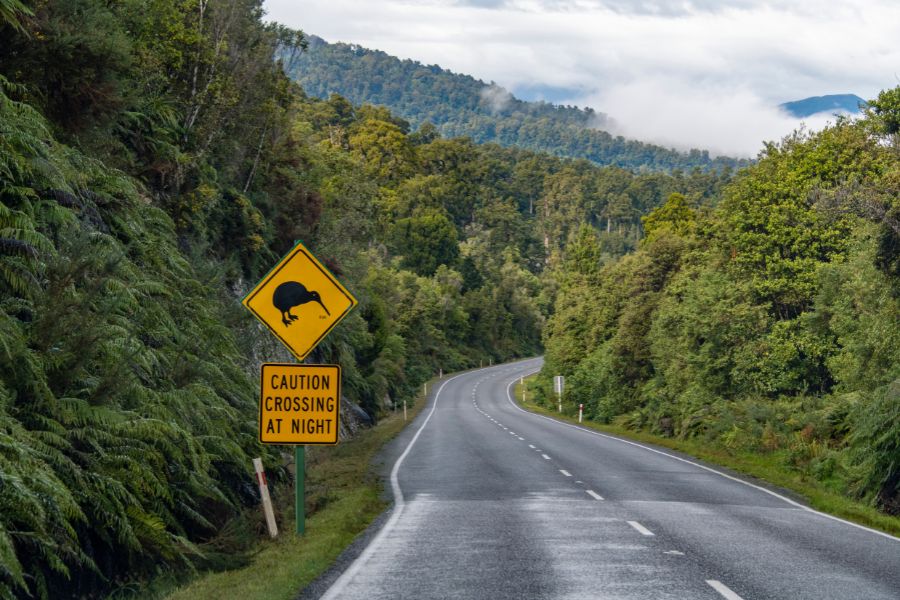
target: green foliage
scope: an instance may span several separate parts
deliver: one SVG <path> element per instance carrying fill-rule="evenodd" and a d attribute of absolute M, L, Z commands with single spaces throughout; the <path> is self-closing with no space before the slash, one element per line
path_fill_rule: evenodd
<path fill-rule="evenodd" d="M 663 205 L 653 210 L 646 216 L 641 218 L 645 234 L 648 240 L 652 239 L 663 231 L 668 231 L 683 237 L 691 235 L 696 228 L 697 214 L 688 204 L 686 199 L 682 194 L 672 193 Z"/>
<path fill-rule="evenodd" d="M 15 29 L 21 33 L 27 32 L 22 20 L 26 17 L 33 16 L 32 11 L 19 0 L 0 0 L 0 25 L 5 24 Z"/>
<path fill-rule="evenodd" d="M 242 512 L 257 501 L 249 457 L 262 455 L 275 482 L 288 476 L 279 455 L 258 445 L 255 434 L 255 379 L 259 361 L 284 358 L 238 303 L 243 291 L 300 239 L 360 298 L 360 306 L 316 348 L 311 360 L 343 365 L 345 395 L 375 417 L 413 395 L 434 373 L 540 353 L 542 329 L 559 289 L 566 289 L 570 322 L 581 322 L 601 270 L 641 241 L 641 217 L 677 191 L 692 206 L 708 206 L 729 175 L 712 171 L 642 173 L 461 139 L 444 139 L 430 126 L 411 133 L 410 123 L 381 106 L 355 106 L 343 97 L 311 98 L 285 76 L 307 44 L 302 32 L 264 22 L 259 0 L 162 0 L 140 1 L 57 0 L 39 3 L 17 29 L 6 11 L 0 24 L 0 368 L 0 597 L 99 597 L 112 590 L 139 589 L 158 573 L 177 579 L 195 568 L 223 568 L 241 561 Z M 625 290 L 606 289 L 618 308 L 606 311 L 601 298 L 591 299 L 608 320 L 570 350 L 573 365 L 595 340 L 614 347 L 614 368 L 633 359 L 641 374 L 649 368 L 646 313 L 626 308 L 631 293 L 654 302 L 682 256 L 684 242 L 661 235 L 646 250 L 667 258 L 662 272 L 645 256 L 638 274 L 610 267 Z M 582 111 L 558 110 L 565 119 L 583 119 Z M 621 311 L 628 335 L 614 333 Z M 635 386 L 624 386 L 629 402 L 638 398 Z M 656 161 L 631 156 L 629 165 Z M 634 152 L 657 149 L 631 144 Z"/>
<path fill-rule="evenodd" d="M 252 498 L 247 483 L 250 457 L 261 453 L 251 425 L 239 415 L 253 412 L 251 381 L 240 368 L 242 359 L 231 333 L 222 321 L 226 313 L 219 297 L 178 252 L 171 221 L 160 210 L 144 203 L 132 181 L 71 149 L 57 144 L 35 111 L 0 94 L 4 169 L 0 213 L 4 243 L 0 314 L 0 500 L 0 551 L 4 556 L 0 594 L 46 597 L 87 593 L 128 573 L 135 578 L 169 567 L 204 561 L 196 543 L 222 525 L 227 517 Z M 8 277 L 15 267 L 28 278 Z"/>
<path fill-rule="evenodd" d="M 490 142 L 568 157 L 587 159 L 597 164 L 658 170 L 702 168 L 721 169 L 740 165 L 741 161 L 724 158 L 711 158 L 706 151 L 692 150 L 687 153 L 613 136 L 605 130 L 606 116 L 591 109 L 521 101 L 495 85 L 409 60 L 402 61 L 383 52 L 341 43 L 330 44 L 313 36 L 309 52 L 302 55 L 289 72 L 312 95 L 325 99 L 335 92 L 358 104 L 368 103 L 387 107 L 410 122 L 414 127 L 427 126 L 427 134 L 417 136 L 418 141 L 438 131 L 445 136 L 466 136 L 479 143 Z"/>
<path fill-rule="evenodd" d="M 722 201 L 712 210 L 690 208 L 698 204 L 677 193 L 641 220 L 647 235 L 635 253 L 592 270 L 595 252 L 584 233 L 569 244 L 573 257 L 590 256 L 591 260 L 564 260 L 554 312 L 545 330 L 546 362 L 540 385 L 556 374 L 570 375 L 569 400 L 585 404 L 589 416 L 671 436 L 695 437 L 736 452 L 779 452 L 786 465 L 846 493 L 861 497 L 895 515 L 900 509 L 900 469 L 897 385 L 900 377 L 900 294 L 898 289 L 896 197 L 900 158 L 892 122 L 898 91 L 883 91 L 860 122 L 841 121 L 817 134 L 797 133 L 768 148 L 757 164 L 741 172 L 722 191 Z"/>
<path fill-rule="evenodd" d="M 393 232 L 391 236 L 396 253 L 403 257 L 403 265 L 425 276 L 433 275 L 439 265 L 453 265 L 458 254 L 457 231 L 447 217 L 439 213 L 430 213 L 398 220 L 392 226 Z"/>

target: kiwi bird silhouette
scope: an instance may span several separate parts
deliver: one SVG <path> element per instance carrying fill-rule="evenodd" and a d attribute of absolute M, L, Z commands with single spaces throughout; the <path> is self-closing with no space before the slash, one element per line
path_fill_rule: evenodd
<path fill-rule="evenodd" d="M 291 314 L 291 308 L 311 302 L 317 302 L 325 311 L 330 317 L 330 313 L 321 300 L 319 293 L 315 291 L 308 291 L 305 286 L 300 283 L 292 281 L 288 281 L 279 285 L 274 292 L 273 297 L 273 304 L 282 314 L 282 321 L 285 326 L 290 326 L 292 322 L 298 320 L 297 316 Z"/>

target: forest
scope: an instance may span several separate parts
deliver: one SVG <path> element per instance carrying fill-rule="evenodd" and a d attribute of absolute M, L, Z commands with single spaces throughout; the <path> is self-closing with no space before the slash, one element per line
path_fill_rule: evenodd
<path fill-rule="evenodd" d="M 167 572 L 226 568 L 235 561 L 222 542 L 243 510 L 259 502 L 250 457 L 262 456 L 273 482 L 291 477 L 278 449 L 259 445 L 256 434 L 258 364 L 288 357 L 240 305 L 240 298 L 298 239 L 308 246 L 360 300 L 360 306 L 319 346 L 310 360 L 342 365 L 345 395 L 375 418 L 407 398 L 434 374 L 541 353 L 543 326 L 559 304 L 560 273 L 573 259 L 566 245 L 590 227 L 597 253 L 577 260 L 614 262 L 642 245 L 642 217 L 677 193 L 693 206 L 710 208 L 732 174 L 727 168 L 641 172 L 446 136 L 427 123 L 417 128 L 386 109 L 332 95 L 318 100 L 287 77 L 309 44 L 305 33 L 267 22 L 259 0 L 115 2 L 60 0 L 31 4 L 0 0 L 0 281 L 0 598 L 102 597 Z"/>
<path fill-rule="evenodd" d="M 676 193 L 642 219 L 644 236 L 636 252 L 612 261 L 601 258 L 605 244 L 591 227 L 581 227 L 563 262 L 555 307 L 545 329 L 546 363 L 542 377 L 544 401 L 549 404 L 552 375 L 568 375 L 567 401 L 584 404 L 587 418 L 670 437 L 700 440 L 705 445 L 772 456 L 785 467 L 820 482 L 838 494 L 865 501 L 889 514 L 900 515 L 900 86 L 871 99 L 863 120 L 842 120 L 816 134 L 801 131 L 765 148 L 756 164 L 739 172 L 723 189 L 715 206 L 705 206 Z"/>
<path fill-rule="evenodd" d="M 707 151 L 694 149 L 684 152 L 609 134 L 609 117 L 590 108 L 521 101 L 499 86 L 411 60 L 401 60 L 378 50 L 370 50 L 353 44 L 331 43 L 310 35 L 309 51 L 300 56 L 289 72 L 310 95 L 325 98 L 335 92 L 355 103 L 368 103 L 387 107 L 417 127 L 427 123 L 433 124 L 444 136 L 467 136 L 477 143 L 489 142 L 550 153 L 558 156 L 586 159 L 599 165 L 611 165 L 637 170 L 669 171 L 679 169 L 721 170 L 745 165 L 748 161 L 725 157 L 711 157 Z"/>

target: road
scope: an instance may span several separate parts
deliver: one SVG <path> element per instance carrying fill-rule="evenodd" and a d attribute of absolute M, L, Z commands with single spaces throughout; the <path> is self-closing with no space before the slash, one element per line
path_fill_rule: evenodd
<path fill-rule="evenodd" d="M 382 528 L 322 597 L 330 599 L 538 599 L 737 599 L 896 600 L 900 597 L 900 539 L 849 524 L 809 509 L 781 495 L 667 451 L 600 434 L 521 410 L 510 398 L 512 383 L 541 367 L 540 358 L 446 377 L 431 393 L 428 405 L 395 444 L 391 484 L 395 498 L 394 510 Z"/>

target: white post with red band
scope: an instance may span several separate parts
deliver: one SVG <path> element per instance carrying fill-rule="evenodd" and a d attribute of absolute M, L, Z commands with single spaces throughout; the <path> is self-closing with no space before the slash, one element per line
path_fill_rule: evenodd
<path fill-rule="evenodd" d="M 275 538 L 278 534 L 277 525 L 275 519 L 273 508 L 269 492 L 266 478 L 261 458 L 253 458 L 252 460 L 256 474 L 261 496 L 264 512 L 270 537 Z"/>

